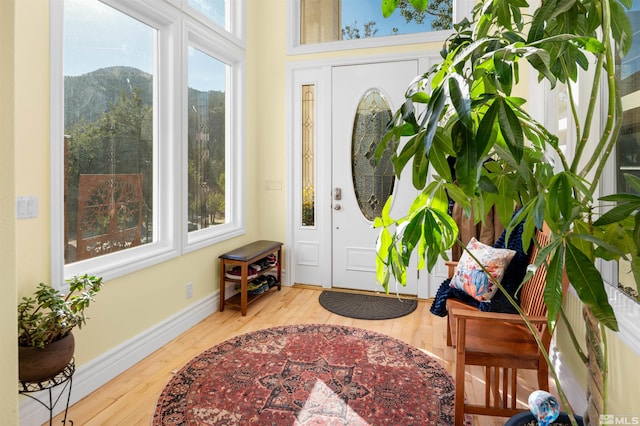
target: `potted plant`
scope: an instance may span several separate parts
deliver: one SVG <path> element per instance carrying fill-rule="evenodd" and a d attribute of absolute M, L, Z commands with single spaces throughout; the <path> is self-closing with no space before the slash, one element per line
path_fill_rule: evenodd
<path fill-rule="evenodd" d="M 529 411 L 524 411 L 509 418 L 504 426 L 567 426 L 571 424 L 571 420 L 568 414 L 560 411 L 560 405 L 557 399 L 553 395 L 548 392 L 540 390 L 536 390 L 529 395 L 528 401 Z M 583 422 L 581 416 L 575 416 L 574 420 L 579 426 L 583 426 Z"/>
<path fill-rule="evenodd" d="M 549 0 L 531 8 L 525 1 L 485 0 L 475 6 L 472 20 L 453 25 L 455 32 L 444 44 L 441 61 L 411 83 L 406 92 L 406 100 L 393 117 L 375 154 L 379 159 L 387 148 L 395 152 L 392 159 L 398 178 L 407 164 L 411 164 L 411 180 L 420 193 L 404 216 L 396 219 L 389 216 L 391 198 L 373 225 L 379 228 L 377 269 L 379 282 L 388 290 L 391 276 L 403 285 L 412 253 L 417 252 L 418 266 L 432 268 L 455 242 L 458 228 L 447 213 L 450 198 L 479 219 L 493 206 L 509 233 L 517 223 L 524 221 L 523 246 L 528 247 L 536 229 L 548 224 L 552 239 L 540 259 L 549 259 L 545 300 L 552 323 L 562 312 L 562 275 L 564 270 L 584 308 L 588 353 L 583 354 L 574 336 L 575 347 L 598 382 L 606 384 L 606 344 L 601 335 L 602 327 L 618 331 L 617 319 L 607 297 L 604 280 L 596 265 L 599 260 L 629 260 L 636 282 L 640 282 L 640 195 L 620 194 L 597 198 L 604 167 L 617 141 L 623 115 L 616 60 L 626 55 L 632 39 L 632 29 L 624 10 L 632 4 L 625 0 Z M 563 87 L 576 141 L 575 150 L 564 153 L 557 137 L 527 111 L 526 100 L 513 94 L 521 83 L 520 72 L 526 66 L 553 90 Z M 590 420 L 595 424 L 605 411 L 606 395 L 594 394 L 588 396 Z M 572 82 L 590 79 L 588 100 L 579 105 Z M 383 13 L 388 17 L 402 0 L 382 0 Z M 606 111 L 604 122 L 598 129 L 593 121 L 603 104 Z M 640 178 L 627 174 L 627 183 L 640 193 Z M 428 0 L 409 0 L 417 10 L 425 10 Z M 557 380 L 554 376 L 565 411 L 569 407 Z M 455 182 L 447 159 L 455 156 Z M 515 205 L 521 208 L 512 219 Z"/>
<path fill-rule="evenodd" d="M 512 417 L 508 419 L 504 426 L 539 426 L 538 420 L 531 412 L 527 411 L 523 411 L 523 412 Z M 558 417 L 553 422 L 548 425 L 552 426 L 566 426 L 572 424 L 568 414 L 566 413 L 560 413 Z M 575 420 L 578 426 L 583 426 L 583 422 L 582 417 L 576 416 Z"/>
<path fill-rule="evenodd" d="M 85 274 L 74 276 L 66 281 L 69 285 L 69 291 L 66 295 L 46 284 L 40 283 L 32 296 L 23 298 L 17 307 L 18 317 L 19 375 L 19 380 L 35 382 L 53 377 L 67 366 L 73 356 L 75 345 L 72 331 L 74 327 L 81 328 L 86 322 L 85 310 L 102 286 L 102 278 Z"/>

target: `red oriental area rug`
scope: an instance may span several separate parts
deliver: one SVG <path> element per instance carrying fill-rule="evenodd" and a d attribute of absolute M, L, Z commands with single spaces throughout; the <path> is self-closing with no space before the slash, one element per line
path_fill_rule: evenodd
<path fill-rule="evenodd" d="M 358 328 L 329 325 L 293 325 L 260 330 L 230 339 L 204 352 L 193 359 L 172 378 L 160 395 L 153 420 L 153 425 L 366 425 L 452 425 L 454 416 L 454 380 L 437 361 L 419 350 L 391 337 Z"/>

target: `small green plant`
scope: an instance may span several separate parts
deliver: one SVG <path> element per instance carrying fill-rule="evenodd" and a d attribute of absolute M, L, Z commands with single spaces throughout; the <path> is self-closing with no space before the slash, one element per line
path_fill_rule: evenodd
<path fill-rule="evenodd" d="M 18 346 L 36 347 L 43 348 L 47 345 L 68 335 L 74 327 L 81 328 L 86 322 L 84 311 L 94 299 L 95 294 L 99 291 L 102 285 L 102 278 L 85 274 L 75 276 L 65 281 L 69 284 L 69 291 L 66 295 L 46 284 L 40 283 L 33 296 L 29 297 L 23 297 L 22 302 L 18 304 Z"/>

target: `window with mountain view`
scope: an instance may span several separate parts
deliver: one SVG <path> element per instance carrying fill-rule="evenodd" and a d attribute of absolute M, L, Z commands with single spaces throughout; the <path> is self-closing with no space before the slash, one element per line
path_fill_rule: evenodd
<path fill-rule="evenodd" d="M 225 183 L 226 105 L 225 98 L 227 66 L 222 62 L 195 48 L 190 46 L 188 64 L 188 218 L 189 231 L 194 231 L 225 223 L 227 215 L 225 213 Z"/>
<path fill-rule="evenodd" d="M 448 30 L 452 28 L 453 10 L 453 0 L 436 0 L 430 1 L 425 12 L 416 12 L 408 0 L 399 0 L 397 9 L 388 19 L 382 16 L 381 1 L 363 0 L 300 0 L 300 45 L 359 39 Z"/>
<path fill-rule="evenodd" d="M 120 276 L 244 233 L 242 177 L 245 171 L 241 156 L 244 151 L 243 114 L 245 77 L 246 50 L 240 28 L 229 28 L 244 15 L 244 0 L 156 0 L 152 2 L 109 0 L 63 0 L 51 2 L 51 87 L 52 275 L 61 278 L 88 271 L 108 277 Z"/>
<path fill-rule="evenodd" d="M 64 258 L 66 264 L 107 254 L 152 242 L 154 238 L 154 133 L 154 71 L 156 30 L 96 0 L 64 0 Z"/>

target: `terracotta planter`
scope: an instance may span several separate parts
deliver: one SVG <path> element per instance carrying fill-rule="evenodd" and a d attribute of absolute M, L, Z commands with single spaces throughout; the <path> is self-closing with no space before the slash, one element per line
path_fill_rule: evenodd
<path fill-rule="evenodd" d="M 63 370 L 68 365 L 72 358 L 74 353 L 75 345 L 73 334 L 70 334 L 65 337 L 48 345 L 44 348 L 25 347 L 19 346 L 19 381 L 37 382 L 46 380 L 54 376 Z"/>

